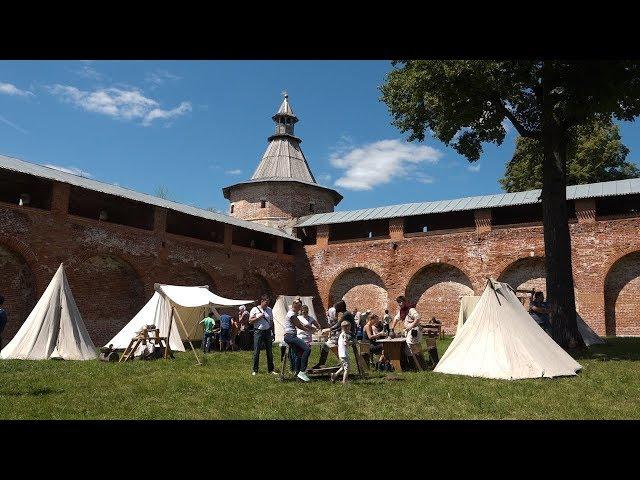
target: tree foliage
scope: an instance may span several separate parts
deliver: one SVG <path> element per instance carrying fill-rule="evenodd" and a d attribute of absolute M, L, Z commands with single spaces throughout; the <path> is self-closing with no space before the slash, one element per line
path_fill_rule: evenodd
<path fill-rule="evenodd" d="M 567 184 L 574 185 L 633 178 L 640 176 L 640 169 L 626 160 L 629 150 L 621 141 L 618 125 L 610 120 L 603 121 L 594 119 L 587 124 L 575 126 L 571 129 L 567 147 Z M 516 148 L 513 157 L 506 167 L 505 176 L 499 181 L 506 192 L 515 192 L 542 188 L 543 147 L 539 140 L 519 136 L 516 140 Z"/>
<path fill-rule="evenodd" d="M 632 120 L 640 114 L 640 62 L 615 60 L 611 61 L 515 60 L 502 61 L 471 60 L 396 60 L 381 87 L 382 100 L 387 104 L 396 126 L 403 132 L 409 132 L 408 140 L 423 141 L 427 131 L 472 161 L 480 159 L 483 143 L 490 142 L 500 145 L 506 136 L 503 120 L 508 119 L 521 137 L 538 140 L 543 150 L 542 175 L 542 199 L 547 290 L 554 339 L 565 348 L 583 347 L 584 343 L 577 329 L 571 258 L 571 245 L 566 197 L 567 173 L 567 152 L 573 128 L 593 121 Z"/>

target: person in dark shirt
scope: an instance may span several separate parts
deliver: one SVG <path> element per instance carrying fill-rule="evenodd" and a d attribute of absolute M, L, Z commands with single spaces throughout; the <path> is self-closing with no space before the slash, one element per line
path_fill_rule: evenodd
<path fill-rule="evenodd" d="M 532 317 L 545 332 L 550 333 L 549 310 L 547 302 L 544 301 L 544 296 L 543 292 L 539 291 L 534 293 L 534 297 L 530 304 L 530 308 L 529 310 Z"/>
<path fill-rule="evenodd" d="M 6 325 L 7 321 L 7 316 L 6 312 L 2 306 L 4 303 L 4 298 L 1 294 L 0 297 L 0 350 L 2 347 L 2 333 Z"/>
<path fill-rule="evenodd" d="M 220 351 L 228 349 L 230 344 L 231 338 L 231 324 L 232 318 L 227 314 L 221 314 L 220 317 Z"/>

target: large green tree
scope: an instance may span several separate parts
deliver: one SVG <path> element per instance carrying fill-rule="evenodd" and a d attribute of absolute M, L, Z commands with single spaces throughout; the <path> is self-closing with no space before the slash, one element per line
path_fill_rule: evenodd
<path fill-rule="evenodd" d="M 640 170 L 626 159 L 629 149 L 622 143 L 618 125 L 609 119 L 601 120 L 595 119 L 588 123 L 576 126 L 571 129 L 567 147 L 567 183 L 573 185 L 640 177 Z M 505 174 L 500 183 L 506 192 L 515 192 L 542 188 L 543 146 L 537 139 L 518 136 L 516 140 L 516 149 L 511 161 L 507 164 Z"/>
<path fill-rule="evenodd" d="M 577 328 L 566 193 L 567 177 L 567 148 L 572 128 L 595 119 L 606 121 L 613 117 L 622 120 L 632 120 L 640 114 L 640 62 L 626 61 L 569 61 L 551 60 L 533 61 L 441 60 L 418 60 L 414 61 L 395 61 L 381 88 L 382 97 L 393 117 L 393 122 L 402 132 L 409 132 L 408 141 L 423 141 L 428 130 L 437 138 L 452 147 L 471 161 L 479 160 L 484 142 L 502 143 L 506 133 L 501 121 L 508 119 L 521 137 L 539 140 L 543 150 L 542 175 L 542 196 L 547 294 L 550 306 L 553 338 L 564 348 L 585 348 Z"/>

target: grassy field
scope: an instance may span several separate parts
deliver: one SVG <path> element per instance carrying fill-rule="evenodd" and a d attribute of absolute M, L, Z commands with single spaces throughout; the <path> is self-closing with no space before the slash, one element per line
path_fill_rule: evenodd
<path fill-rule="evenodd" d="M 266 360 L 262 352 L 260 375 L 251 377 L 251 352 L 213 353 L 207 355 L 204 365 L 196 366 L 192 352 L 177 354 L 176 360 L 136 361 L 125 364 L 111 364 L 95 361 L 82 362 L 62 361 L 0 361 L 0 419 L 414 419 L 640 419 L 640 339 L 611 338 L 607 345 L 593 347 L 587 355 L 579 359 L 584 368 L 578 376 L 570 378 L 503 381 L 454 376 L 425 372 L 391 374 L 371 373 L 367 379 L 355 380 L 345 386 L 322 380 L 305 383 L 292 380 L 283 382 L 265 373 Z M 445 339 L 437 345 L 441 356 L 452 339 Z M 318 358 L 318 350 L 313 350 L 311 364 Z"/>

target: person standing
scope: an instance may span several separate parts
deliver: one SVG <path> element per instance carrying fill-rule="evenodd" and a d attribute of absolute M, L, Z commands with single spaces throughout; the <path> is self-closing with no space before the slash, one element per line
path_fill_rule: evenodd
<path fill-rule="evenodd" d="M 341 364 L 340 368 L 334 373 L 330 376 L 332 384 L 336 379 L 342 372 L 343 378 L 342 382 L 343 384 L 347 383 L 349 364 L 348 347 L 350 335 L 351 322 L 347 321 L 342 321 L 340 326 L 342 330 L 338 338 L 338 354 Z"/>
<path fill-rule="evenodd" d="M 339 300 L 333 307 L 335 313 L 334 314 L 336 319 L 341 320 L 335 322 L 330 328 L 330 338 L 322 347 L 319 362 L 312 368 L 315 369 L 323 367 L 326 363 L 329 351 L 337 345 L 337 337 L 341 331 L 341 321 L 348 321 L 351 325 L 348 334 L 353 337 L 356 327 L 354 316 L 349 312 L 347 310 L 346 304 L 344 300 Z"/>
<path fill-rule="evenodd" d="M 214 321 L 212 317 L 214 313 L 210 312 L 204 319 L 198 322 L 204 324 L 203 340 L 202 343 L 203 352 L 207 353 L 211 351 L 211 347 L 213 340 Z"/>
<path fill-rule="evenodd" d="M 231 343 L 231 339 L 232 319 L 227 313 L 220 315 L 220 341 L 219 343 L 220 347 L 220 351 L 227 350 Z"/>
<path fill-rule="evenodd" d="M 392 323 L 392 318 L 389 313 L 389 309 L 385 309 L 385 314 L 384 314 L 382 322 L 383 326 L 383 331 L 387 334 L 389 334 L 390 327 L 391 321 Z"/>
<path fill-rule="evenodd" d="M 249 317 L 249 323 L 254 327 L 254 341 L 253 370 L 252 375 L 257 375 L 259 367 L 259 359 L 261 347 L 264 345 L 266 352 L 268 373 L 278 375 L 275 371 L 273 359 L 272 338 L 271 331 L 273 328 L 273 314 L 272 310 L 268 305 L 269 299 L 269 295 L 262 295 L 258 306 L 252 308 Z"/>
<path fill-rule="evenodd" d="M 398 296 L 396 300 L 399 306 L 399 310 L 391 325 L 392 331 L 399 322 L 403 322 L 404 331 L 406 336 L 407 355 L 411 356 L 412 352 L 412 348 L 416 345 L 420 345 L 422 340 L 422 332 L 420 326 L 420 316 L 415 308 L 415 305 L 408 302 L 404 296 Z"/>
<path fill-rule="evenodd" d="M 303 303 L 297 298 L 293 303 L 283 322 L 284 332 L 283 341 L 289 345 L 290 352 L 295 348 L 295 366 L 294 371 L 297 377 L 306 382 L 311 381 L 306 373 L 309 356 L 312 348 L 297 336 L 297 328 L 312 333 L 317 329 L 312 325 L 304 325 L 298 317 Z"/>
<path fill-rule="evenodd" d="M 238 339 L 238 345 L 242 350 L 247 349 L 250 343 L 249 341 L 251 331 L 250 333 L 249 317 L 249 313 L 244 305 L 240 305 L 238 312 L 238 324 L 239 328 Z"/>

